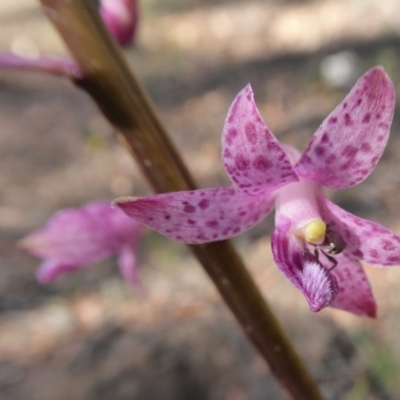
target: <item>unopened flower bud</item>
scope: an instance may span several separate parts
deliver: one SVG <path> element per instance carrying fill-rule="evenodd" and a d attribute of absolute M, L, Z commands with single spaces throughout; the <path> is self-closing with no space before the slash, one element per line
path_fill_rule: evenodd
<path fill-rule="evenodd" d="M 138 20 L 138 9 L 137 0 L 101 0 L 100 5 L 100 14 L 109 31 L 121 46 L 127 47 L 133 44 Z"/>

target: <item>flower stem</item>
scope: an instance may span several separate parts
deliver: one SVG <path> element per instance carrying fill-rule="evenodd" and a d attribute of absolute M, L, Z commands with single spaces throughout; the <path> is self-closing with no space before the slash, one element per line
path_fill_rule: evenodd
<path fill-rule="evenodd" d="M 157 116 L 150 100 L 126 64 L 119 49 L 107 33 L 90 0 L 40 0 L 46 13 L 60 33 L 80 68 L 82 77 L 74 82 L 85 90 L 94 100 L 106 117 L 117 130 L 121 139 L 133 155 L 150 183 L 157 193 L 194 189 L 195 184 L 177 151 L 169 139 L 166 131 Z M 293 399 L 300 400 L 320 400 L 322 397 L 315 383 L 284 333 L 234 248 L 229 241 L 223 241 L 190 247 L 218 289 L 222 297 L 233 313 L 254 345 L 269 364 L 272 371 Z"/>

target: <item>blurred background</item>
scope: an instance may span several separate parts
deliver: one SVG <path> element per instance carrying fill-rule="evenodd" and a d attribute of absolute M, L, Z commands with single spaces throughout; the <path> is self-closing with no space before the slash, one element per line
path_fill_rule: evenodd
<path fill-rule="evenodd" d="M 146 195 L 151 192 L 135 165 L 91 100 L 68 81 L 39 74 L 0 71 L 0 399 L 5 400 L 139 400 L 241 400 L 286 399 L 269 370 L 247 341 L 202 270 L 183 245 L 168 240 L 155 233 L 148 234 L 141 248 L 140 275 L 149 295 L 143 299 L 119 275 L 115 260 L 104 262 L 83 271 L 59 278 L 55 283 L 44 287 L 35 282 L 35 270 L 40 262 L 19 249 L 14 242 L 43 224 L 58 208 L 79 207 L 95 199 L 111 200 L 119 195 Z M 125 52 L 127 60 L 149 92 L 174 141 L 201 187 L 229 185 L 220 157 L 220 137 L 225 116 L 235 94 L 249 82 L 253 85 L 256 101 L 265 122 L 281 141 L 302 149 L 322 121 L 347 93 L 358 76 L 374 65 L 383 65 L 393 80 L 400 97 L 400 2 L 396 0 L 218 0 L 145 0 L 140 3 L 140 23 L 136 46 Z M 362 319 L 341 311 L 326 309 L 316 315 L 310 312 L 302 295 L 283 277 L 272 261 L 269 238 L 273 228 L 273 215 L 234 241 L 274 311 L 315 376 L 327 399 L 399 399 L 400 393 L 398 374 L 400 366 L 400 268 L 382 269 L 365 266 L 379 306 L 377 321 Z M 397 107 L 389 144 L 374 173 L 356 188 L 327 193 L 334 201 L 350 212 L 383 224 L 400 234 L 400 114 Z M 65 48 L 35 0 L 1 0 L 0 5 L 0 50 L 24 54 L 66 54 Z"/>

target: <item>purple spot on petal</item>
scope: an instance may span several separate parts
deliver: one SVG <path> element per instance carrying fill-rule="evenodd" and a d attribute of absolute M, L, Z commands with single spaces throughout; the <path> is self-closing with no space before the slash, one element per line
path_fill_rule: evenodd
<path fill-rule="evenodd" d="M 271 151 L 275 151 L 280 152 L 281 150 L 280 145 L 274 142 L 269 142 L 267 146 L 268 150 Z M 265 133 L 267 137 L 269 134 L 269 130 L 267 129 L 265 129 Z"/>
<path fill-rule="evenodd" d="M 365 153 L 369 153 L 373 150 L 372 149 L 369 143 L 365 142 L 361 145 L 361 151 Z"/>
<path fill-rule="evenodd" d="M 268 170 L 272 165 L 270 161 L 265 157 L 260 155 L 261 156 L 257 156 L 255 160 L 253 161 L 253 165 L 257 170 L 264 171 Z"/>
<path fill-rule="evenodd" d="M 213 228 L 217 228 L 219 225 L 218 221 L 214 220 L 210 221 L 208 221 L 204 224 L 208 227 Z"/>
<path fill-rule="evenodd" d="M 196 209 L 193 205 L 188 204 L 187 203 L 184 207 L 183 211 L 189 213 L 193 213 L 197 210 Z"/>
<path fill-rule="evenodd" d="M 363 256 L 363 254 L 361 250 L 357 249 L 353 251 L 353 255 L 358 258 L 361 259 Z"/>
<path fill-rule="evenodd" d="M 369 251 L 369 255 L 373 258 L 377 258 L 378 256 L 379 255 L 377 250 L 376 249 L 372 249 Z"/>
<path fill-rule="evenodd" d="M 242 155 L 240 154 L 236 156 L 235 161 L 236 167 L 241 170 L 246 169 L 249 165 L 249 160 Z"/>
<path fill-rule="evenodd" d="M 237 133 L 238 133 L 236 128 L 230 128 L 226 136 L 226 141 L 228 145 L 231 145 L 233 141 L 237 135 Z"/>
<path fill-rule="evenodd" d="M 346 127 L 347 126 L 348 126 L 352 125 L 352 121 L 350 115 L 347 113 L 345 113 L 344 118 Z"/>
<path fill-rule="evenodd" d="M 207 199 L 203 199 L 198 203 L 199 207 L 203 210 L 207 209 L 209 206 L 209 200 Z"/>
<path fill-rule="evenodd" d="M 164 217 L 167 221 L 168 220 L 172 217 L 170 215 L 166 214 L 165 213 Z"/>
<path fill-rule="evenodd" d="M 325 147 L 323 146 L 318 146 L 315 148 L 315 152 L 316 156 L 320 157 L 321 156 L 325 153 Z"/>
<path fill-rule="evenodd" d="M 322 137 L 321 140 L 321 142 L 326 144 L 327 143 L 329 142 L 329 136 L 327 132 L 325 132 Z M 334 124 L 335 122 L 336 124 L 337 118 L 334 117 L 330 118 L 335 120 Z"/>
<path fill-rule="evenodd" d="M 346 162 L 340 166 L 340 170 L 344 171 L 348 169 L 350 166 L 351 162 L 349 161 Z"/>
<path fill-rule="evenodd" d="M 233 139 L 237 136 L 237 132 L 238 133 L 236 128 L 230 128 L 228 131 L 228 136 L 232 138 Z"/>
<path fill-rule="evenodd" d="M 379 158 L 379 156 L 376 156 L 372 158 L 371 163 L 374 165 L 378 162 Z"/>
<path fill-rule="evenodd" d="M 350 158 L 350 157 L 354 157 L 357 153 L 357 148 L 351 145 L 347 145 L 344 150 L 343 153 L 343 155 Z"/>
<path fill-rule="evenodd" d="M 227 234 L 230 232 L 231 228 L 229 228 L 225 229 L 222 233 L 223 236 L 229 235 Z"/>
<path fill-rule="evenodd" d="M 247 138 L 248 141 L 254 144 L 257 140 L 257 134 L 255 125 L 251 122 L 248 122 L 245 126 L 245 134 Z"/>
<path fill-rule="evenodd" d="M 391 251 L 395 249 L 395 247 L 392 242 L 387 240 L 383 240 L 381 243 L 382 248 L 386 251 Z"/>
<path fill-rule="evenodd" d="M 364 237 L 368 239 L 372 238 L 374 236 L 372 232 L 370 232 L 367 230 L 366 229 L 363 233 Z"/>
<path fill-rule="evenodd" d="M 196 221 L 194 220 L 189 219 L 187 220 L 188 224 L 193 225 L 197 224 L 196 223 Z"/>
<path fill-rule="evenodd" d="M 226 158 L 231 158 L 232 156 L 230 150 L 226 148 L 224 151 L 223 157 L 224 156 Z"/>
<path fill-rule="evenodd" d="M 365 115 L 362 121 L 364 123 L 369 123 L 371 118 L 371 114 L 369 113 L 365 114 Z"/>
<path fill-rule="evenodd" d="M 336 124 L 337 122 L 337 118 L 335 117 L 331 117 L 328 122 L 330 124 Z"/>
<path fill-rule="evenodd" d="M 337 158 L 335 154 L 331 154 L 327 157 L 326 162 L 327 163 L 331 163 L 335 161 L 336 161 Z"/>

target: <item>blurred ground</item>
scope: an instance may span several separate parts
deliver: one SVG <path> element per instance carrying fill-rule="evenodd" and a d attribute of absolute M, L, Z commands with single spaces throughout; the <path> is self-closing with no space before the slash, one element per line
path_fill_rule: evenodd
<path fill-rule="evenodd" d="M 143 244 L 141 275 L 149 293 L 146 299 L 139 298 L 119 277 L 114 260 L 60 279 L 48 288 L 37 285 L 33 274 L 39 262 L 15 247 L 15 241 L 44 223 L 55 210 L 97 199 L 111 199 L 121 195 L 150 193 L 145 181 L 89 98 L 67 82 L 47 76 L 0 71 L 0 398 L 5 400 L 124 399 L 169 400 L 253 400 L 285 398 L 266 367 L 247 342 L 202 271 L 183 246 L 150 233 Z M 400 5 L 397 0 L 283 1 L 252 1 L 146 0 L 142 6 L 141 30 L 137 48 L 125 54 L 154 99 L 163 120 L 201 186 L 210 187 L 228 183 L 219 155 L 221 128 L 231 100 L 248 81 L 252 84 L 262 117 L 281 141 L 302 148 L 320 123 L 344 96 L 359 74 L 377 64 L 383 65 L 391 76 L 400 97 Z M 400 343 L 398 338 L 400 302 L 400 269 L 382 270 L 366 266 L 379 306 L 379 318 L 375 321 L 363 320 L 339 311 L 328 310 L 312 315 L 300 294 L 283 278 L 271 260 L 268 238 L 274 226 L 271 217 L 234 241 L 300 353 L 305 358 L 328 399 L 400 399 Z M 338 204 L 362 217 L 370 218 L 400 233 L 400 115 L 397 109 L 388 148 L 374 173 L 361 186 L 330 194 Z M 65 50 L 34 0 L 3 0 L 0 4 L 0 50 L 5 51 L 62 54 Z"/>

